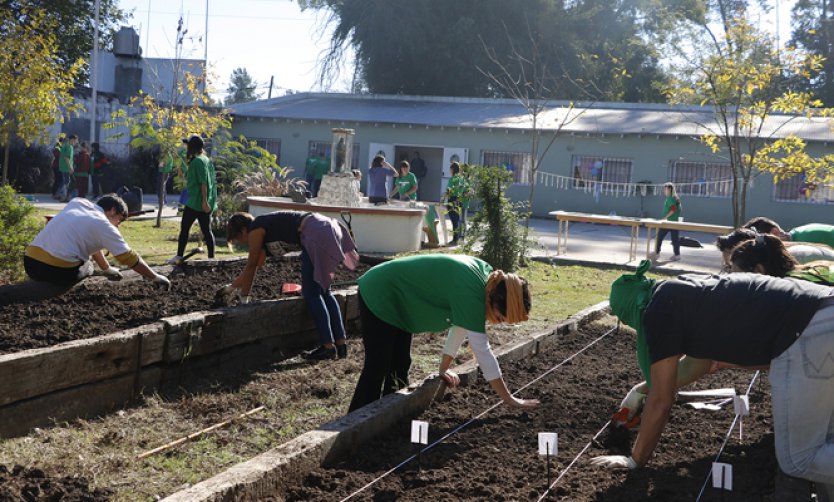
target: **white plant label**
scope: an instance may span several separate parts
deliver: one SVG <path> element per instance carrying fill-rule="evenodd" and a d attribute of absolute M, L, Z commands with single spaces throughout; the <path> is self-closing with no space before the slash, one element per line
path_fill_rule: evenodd
<path fill-rule="evenodd" d="M 745 416 L 749 416 L 749 396 L 747 394 L 739 396 L 735 396 L 733 401 L 735 413 L 736 415 Z"/>
<path fill-rule="evenodd" d="M 425 421 L 413 420 L 411 430 L 411 442 L 413 443 L 428 444 L 428 432 L 429 424 Z"/>
<path fill-rule="evenodd" d="M 733 477 L 731 464 L 716 462 L 712 464 L 712 474 L 713 488 L 722 489 L 732 491 Z"/>
<path fill-rule="evenodd" d="M 558 451 L 558 433 L 550 433 L 540 432 L 538 435 L 538 453 L 543 456 L 547 455 L 552 456 L 556 456 Z"/>

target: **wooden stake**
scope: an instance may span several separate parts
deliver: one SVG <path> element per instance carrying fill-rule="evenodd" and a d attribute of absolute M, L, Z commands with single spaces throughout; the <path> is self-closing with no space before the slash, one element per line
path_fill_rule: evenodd
<path fill-rule="evenodd" d="M 231 424 L 237 420 L 243 419 L 265 409 L 265 406 L 260 406 L 223 422 L 211 426 L 153 449 L 140 454 L 136 456 L 136 460 L 141 460 L 155 454 L 168 450 L 188 441 L 196 439 L 203 435 Z"/>

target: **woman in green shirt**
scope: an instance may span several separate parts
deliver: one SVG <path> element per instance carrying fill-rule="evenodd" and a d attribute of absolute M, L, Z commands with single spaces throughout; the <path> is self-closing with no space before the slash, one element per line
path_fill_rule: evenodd
<path fill-rule="evenodd" d="M 405 257 L 375 266 L 359 279 L 359 304 L 362 335 L 365 352 L 364 366 L 348 411 L 353 411 L 382 397 L 408 385 L 408 371 L 411 364 L 410 347 L 413 333 L 434 332 L 449 329 L 438 373 L 450 388 L 457 386 L 460 378 L 449 368 L 457 351 L 467 337 L 485 378 L 506 404 L 520 408 L 535 408 L 540 402 L 513 397 L 505 384 L 497 361 L 490 348 L 485 329 L 486 323 L 516 323 L 526 320 L 531 306 L 527 281 L 515 275 L 493 270 L 486 262 L 470 256 L 433 254 Z"/>
<path fill-rule="evenodd" d="M 464 235 L 466 220 L 466 212 L 468 208 L 470 187 L 468 181 L 462 175 L 459 163 L 454 161 L 450 166 L 451 177 L 448 182 L 445 198 L 447 202 L 447 206 L 448 214 L 452 224 L 453 232 L 453 238 L 449 245 L 455 246 Z"/>
<path fill-rule="evenodd" d="M 177 255 L 167 262 L 176 265 L 182 261 L 190 230 L 195 220 L 199 223 L 207 248 L 208 258 L 213 258 L 215 250 L 215 240 L 211 228 L 211 216 L 216 207 L 216 177 L 214 167 L 204 152 L 204 142 L 201 137 L 194 135 L 188 141 L 187 152 L 190 159 L 187 175 L 187 181 L 188 199 L 182 216 Z"/>
<path fill-rule="evenodd" d="M 673 183 L 665 183 L 664 188 L 665 201 L 662 219 L 670 221 L 678 221 L 681 214 L 681 202 L 680 198 L 677 194 Z M 680 261 L 679 230 L 671 230 L 663 228 L 658 231 L 656 242 L 655 251 L 649 256 L 651 260 L 656 260 L 660 252 L 661 245 L 667 233 L 671 233 L 671 239 L 673 251 L 672 261 Z"/>

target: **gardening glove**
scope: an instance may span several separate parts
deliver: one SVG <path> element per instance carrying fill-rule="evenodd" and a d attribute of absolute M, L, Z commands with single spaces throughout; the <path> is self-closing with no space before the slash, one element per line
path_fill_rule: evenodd
<path fill-rule="evenodd" d="M 594 466 L 602 466 L 611 469 L 626 469 L 631 470 L 635 469 L 639 466 L 631 456 L 613 455 L 608 455 L 606 456 L 598 456 L 591 459 L 590 464 Z"/>
<path fill-rule="evenodd" d="M 110 268 L 103 270 L 102 273 L 108 280 L 115 281 L 121 281 L 123 278 L 123 274 L 117 269 L 111 266 Z"/>
<path fill-rule="evenodd" d="M 153 283 L 153 284 L 166 290 L 170 290 L 171 286 L 171 281 L 166 277 L 160 274 L 155 273 L 154 277 L 150 279 Z"/>
<path fill-rule="evenodd" d="M 249 304 L 251 300 L 251 296 L 248 295 L 244 296 L 240 295 L 242 296 L 239 296 L 239 303 L 242 305 Z"/>
<path fill-rule="evenodd" d="M 88 260 L 82 264 L 79 268 L 77 272 L 76 279 L 77 281 L 81 281 L 87 277 L 92 276 L 94 272 L 94 267 L 92 262 Z"/>
<path fill-rule="evenodd" d="M 640 418 L 640 414 L 644 405 L 647 396 L 643 391 L 646 387 L 642 382 L 633 387 L 628 393 L 621 403 L 619 411 L 612 416 L 612 421 L 615 425 L 625 427 L 629 429 L 633 428 L 639 424 Z"/>

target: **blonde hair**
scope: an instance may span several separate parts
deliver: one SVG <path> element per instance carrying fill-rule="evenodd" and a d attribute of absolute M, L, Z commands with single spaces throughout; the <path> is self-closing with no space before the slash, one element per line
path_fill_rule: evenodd
<path fill-rule="evenodd" d="M 492 307 L 495 300 L 497 300 L 497 305 L 504 315 L 506 322 L 512 324 L 528 320 L 528 314 L 530 307 L 529 291 L 527 287 L 527 281 L 517 275 L 499 270 L 492 272 L 488 278 L 485 297 L 486 305 L 486 319 L 493 324 L 502 322 L 495 315 Z M 501 302 L 506 304 L 505 309 L 501 309 Z"/>

